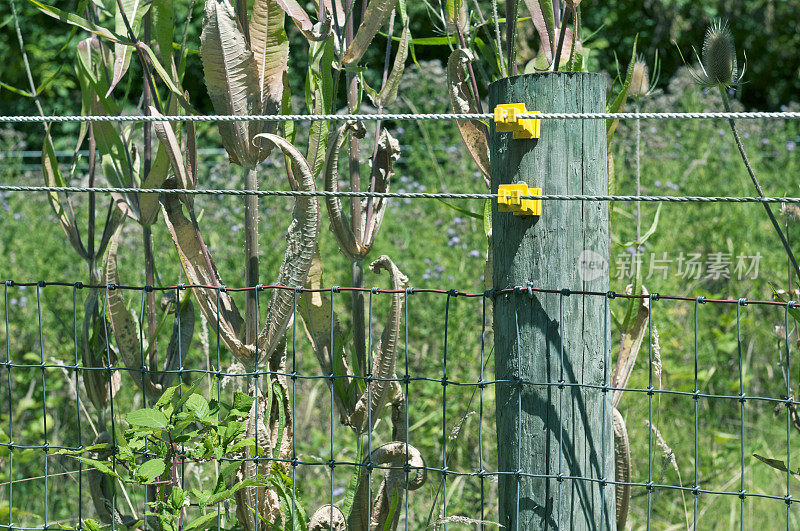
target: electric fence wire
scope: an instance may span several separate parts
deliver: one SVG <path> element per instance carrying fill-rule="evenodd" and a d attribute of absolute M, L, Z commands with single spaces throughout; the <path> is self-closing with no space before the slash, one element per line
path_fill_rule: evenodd
<path fill-rule="evenodd" d="M 273 115 L 142 115 L 96 116 L 59 115 L 45 116 L 0 116 L 0 123 L 38 123 L 103 122 L 234 122 L 257 121 L 279 122 L 302 121 L 308 122 L 321 121 L 368 121 L 372 120 L 391 121 L 422 120 L 494 120 L 493 113 L 367 113 L 365 114 L 321 114 L 317 115 L 299 114 Z M 754 112 L 653 112 L 587 113 L 528 112 L 515 114 L 519 119 L 604 120 L 686 120 L 772 119 L 793 120 L 800 119 L 800 112 L 789 111 L 773 112 Z"/>
<path fill-rule="evenodd" d="M 265 197 L 273 196 L 282 197 L 345 197 L 399 199 L 439 199 L 496 200 L 498 195 L 486 193 L 416 192 L 379 192 L 361 191 L 357 192 L 316 190 L 312 191 L 288 190 L 201 189 L 113 187 L 51 186 L 23 185 L 0 185 L 0 192 L 25 192 L 102 193 L 106 194 L 119 193 L 206 195 L 254 196 Z M 549 201 L 614 202 L 656 202 L 679 203 L 783 203 L 800 204 L 800 197 L 717 196 L 676 196 L 654 195 L 596 195 L 574 194 L 521 194 L 519 199 L 529 199 Z"/>

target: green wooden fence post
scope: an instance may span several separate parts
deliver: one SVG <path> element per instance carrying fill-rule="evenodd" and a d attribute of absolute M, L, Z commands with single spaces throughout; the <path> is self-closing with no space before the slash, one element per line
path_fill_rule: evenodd
<path fill-rule="evenodd" d="M 497 294 L 494 299 L 495 362 L 497 383 L 497 420 L 499 463 L 499 523 L 507 529 L 615 529 L 613 485 L 602 485 L 601 478 L 614 479 L 611 393 L 598 388 L 610 380 L 606 297 L 559 293 L 528 293 L 525 288 L 518 294 Z M 540 218 L 500 213 L 493 203 L 493 284 L 496 289 L 531 285 L 536 288 L 581 290 L 605 292 L 609 289 L 608 248 L 608 204 L 603 202 L 543 201 Z M 607 194 L 605 120 L 542 120 L 540 139 L 527 140 L 512 139 L 511 133 L 490 132 L 492 192 L 496 194 L 499 184 L 523 182 L 543 190 L 544 194 Z M 527 109 L 545 112 L 605 112 L 606 80 L 597 73 L 543 73 L 504 78 L 490 85 L 489 96 L 492 110 L 499 103 L 526 103 Z"/>

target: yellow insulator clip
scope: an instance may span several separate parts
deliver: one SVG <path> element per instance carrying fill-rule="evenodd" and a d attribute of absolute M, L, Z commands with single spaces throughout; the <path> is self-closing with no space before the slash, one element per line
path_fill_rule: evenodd
<path fill-rule="evenodd" d="M 530 139 L 539 138 L 540 134 L 540 120 L 531 118 L 518 118 L 518 114 L 538 113 L 540 111 L 528 111 L 524 103 L 514 103 L 512 104 L 500 104 L 495 107 L 494 114 L 494 118 L 497 132 L 513 132 L 513 139 Z"/>
<path fill-rule="evenodd" d="M 541 188 L 529 188 L 527 184 L 522 183 L 516 184 L 503 184 L 499 185 L 497 199 L 499 212 L 511 212 L 517 215 L 529 215 L 540 216 L 542 207 L 540 199 L 524 199 L 520 196 L 543 194 Z"/>

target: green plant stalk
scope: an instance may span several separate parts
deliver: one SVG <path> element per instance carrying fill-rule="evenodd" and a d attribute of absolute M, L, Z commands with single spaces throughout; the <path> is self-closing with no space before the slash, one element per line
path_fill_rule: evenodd
<path fill-rule="evenodd" d="M 470 79 L 471 84 L 470 84 L 476 107 L 481 114 L 483 111 L 479 95 L 477 83 L 471 61 L 467 63 L 467 69 Z M 457 22 L 455 25 L 460 44 L 462 49 L 467 50 L 466 43 L 463 32 Z"/>
<path fill-rule="evenodd" d="M 155 291 L 149 291 L 146 293 L 147 315 L 149 343 L 148 359 L 149 365 L 151 370 L 158 370 L 157 336 L 156 335 L 156 316 Z M 155 286 L 155 267 L 153 250 L 152 229 L 150 225 L 142 225 L 142 232 L 144 249 L 146 285 Z"/>
<path fill-rule="evenodd" d="M 750 177 L 760 197 L 763 198 L 764 194 L 756 176 L 751 166 L 742 142 L 734 119 L 730 118 L 728 119 L 734 138 L 743 161 Z M 768 203 L 763 202 L 763 205 L 785 249 L 796 275 L 800 280 L 800 270 L 790 246 L 779 225 Z M 724 88 L 720 86 L 718 87 L 726 112 L 732 112 L 728 98 Z"/>
<path fill-rule="evenodd" d="M 258 243 L 258 199 L 256 195 L 247 195 L 245 201 L 245 278 L 247 287 L 253 287 L 258 284 L 259 270 Z M 258 311 L 257 294 L 255 290 L 247 291 L 246 302 L 246 344 L 254 344 L 258 334 Z M 245 175 L 245 189 L 249 191 L 257 190 L 257 178 L 255 169 L 247 168 Z"/>
<path fill-rule="evenodd" d="M 567 25 L 565 20 L 561 20 L 561 25 L 559 37 L 554 57 L 554 66 L 553 71 L 558 72 L 561 54 L 563 49 L 563 45 L 565 38 Z M 573 12 L 573 24 L 575 24 L 575 17 Z M 575 37 L 573 34 L 573 44 L 575 41 Z"/>
<path fill-rule="evenodd" d="M 641 123 L 639 117 L 635 121 L 636 142 L 635 151 L 636 175 L 636 195 L 640 197 L 641 193 L 640 151 L 641 131 Z M 642 208 L 644 203 L 640 202 L 637 207 L 638 212 L 637 217 L 637 242 L 641 242 L 641 230 Z M 639 114 L 639 103 L 638 98 L 635 101 L 635 112 Z"/>
<path fill-rule="evenodd" d="M 499 22 L 497 0 L 492 0 L 493 19 L 496 43 L 500 69 L 501 73 L 501 77 L 507 77 L 506 67 L 502 52 L 502 46 Z"/>
<path fill-rule="evenodd" d="M 515 42 L 516 40 L 516 28 L 518 4 L 518 0 L 507 0 L 506 5 L 507 44 L 507 62 L 511 77 L 517 75 L 516 54 Z"/>
<path fill-rule="evenodd" d="M 146 292 L 148 331 L 150 346 L 148 355 L 150 370 L 158 370 L 157 338 L 155 333 L 156 327 L 156 314 L 155 291 Z M 148 225 L 142 225 L 145 262 L 145 277 L 146 285 L 155 286 L 154 260 L 152 238 L 152 228 Z M 147 176 L 150 172 L 152 156 L 152 149 L 151 140 L 152 126 L 151 122 L 144 122 L 143 127 L 143 171 L 142 175 Z M 150 85 L 145 78 L 143 85 L 143 109 L 145 115 L 149 115 L 151 99 Z M 145 44 L 150 45 L 152 25 L 151 14 L 148 10 L 144 17 L 143 26 Z"/>

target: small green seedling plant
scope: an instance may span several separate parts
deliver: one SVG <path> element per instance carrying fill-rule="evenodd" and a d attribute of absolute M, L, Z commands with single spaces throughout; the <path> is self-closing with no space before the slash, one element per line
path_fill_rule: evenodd
<path fill-rule="evenodd" d="M 216 400 L 208 400 L 198 393 L 199 382 L 191 386 L 184 384 L 167 388 L 153 406 L 129 412 L 124 418 L 129 426 L 126 430 L 117 429 L 113 438 L 107 433 L 101 434 L 93 445 L 81 450 L 63 450 L 59 452 L 90 466 L 92 490 L 103 492 L 107 507 L 122 506 L 122 496 L 117 495 L 114 503 L 116 483 L 148 487 L 148 510 L 145 515 L 148 525 L 164 531 L 193 531 L 217 526 L 220 505 L 232 499 L 236 492 L 246 487 L 273 487 L 279 492 L 291 492 L 291 479 L 275 467 L 270 477 L 260 474 L 242 479 L 237 473 L 246 450 L 256 455 L 256 441 L 247 434 L 247 420 L 255 398 L 236 391 L 231 404 L 221 404 Z M 188 463 L 212 462 L 216 463 L 216 481 L 186 490 L 182 487 L 182 467 Z M 144 523 L 140 517 L 122 515 L 113 510 L 115 521 L 130 529 Z M 190 519 L 186 509 L 192 505 L 204 513 Z M 305 524 L 305 515 L 296 506 L 295 516 Z M 98 523 L 86 521 L 88 528 L 93 524 L 100 530 Z"/>

